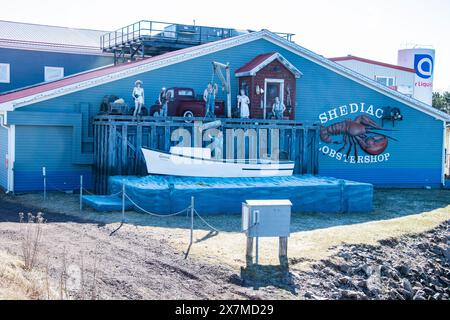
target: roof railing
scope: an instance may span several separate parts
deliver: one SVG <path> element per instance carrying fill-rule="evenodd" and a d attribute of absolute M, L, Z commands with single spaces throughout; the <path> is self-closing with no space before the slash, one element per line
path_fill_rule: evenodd
<path fill-rule="evenodd" d="M 254 32 L 250 30 L 240 30 L 228 28 L 224 28 L 182 24 L 162 22 L 158 21 L 141 20 L 137 22 L 105 34 L 101 36 L 100 42 L 100 46 L 102 50 L 106 51 L 119 48 L 145 40 L 152 41 L 183 43 L 190 45 L 196 45 L 224 39 L 247 33 Z M 276 33 L 291 42 L 294 34 L 290 33 L 281 33 Z"/>

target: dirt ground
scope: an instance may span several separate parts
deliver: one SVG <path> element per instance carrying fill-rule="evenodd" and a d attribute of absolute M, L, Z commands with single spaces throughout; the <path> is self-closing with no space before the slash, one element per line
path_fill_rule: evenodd
<path fill-rule="evenodd" d="M 348 244 L 379 245 L 380 240 L 428 232 L 444 222 L 450 220 L 450 190 L 375 190 L 374 212 L 367 214 L 293 214 L 291 232 L 288 246 L 289 270 L 287 274 L 279 268 L 277 254 L 278 245 L 275 239 L 263 239 L 260 244 L 261 269 L 273 280 L 262 284 L 252 278 L 252 270 L 245 268 L 245 237 L 240 231 L 240 216 L 209 216 L 203 217 L 220 232 L 210 232 L 210 228 L 199 219 L 195 220 L 194 243 L 186 260 L 185 255 L 188 246 L 190 220 L 186 215 L 158 218 L 135 212 L 126 212 L 126 222 L 114 235 L 109 234 L 120 226 L 121 213 L 98 213 L 86 207 L 80 214 L 78 195 L 51 193 L 44 203 L 42 194 L 31 194 L 11 196 L 0 195 L 0 251 L 15 257 L 20 256 L 23 225 L 18 224 L 18 212 L 44 212 L 47 221 L 43 228 L 44 237 L 40 246 L 38 269 L 44 273 L 51 283 L 52 290 L 61 291 L 61 283 L 67 283 L 68 298 L 133 299 L 265 299 L 269 298 L 300 299 L 312 294 L 310 286 L 302 285 L 306 275 L 313 282 L 317 280 L 313 271 L 318 262 L 333 258 Z"/>
<path fill-rule="evenodd" d="M 269 297 L 264 291 L 253 293 L 251 289 L 232 284 L 228 280 L 232 271 L 228 268 L 200 263 L 194 259 L 184 259 L 183 252 L 175 250 L 162 239 L 156 239 L 149 233 L 135 226 L 126 224 L 115 235 L 109 236 L 117 225 L 107 225 L 45 210 L 45 217 L 47 221 L 43 227 L 43 237 L 40 247 L 38 269 L 46 270 L 54 291 L 59 292 L 61 279 L 66 272 L 69 278 L 68 294 L 70 298 L 121 299 L 211 299 L 218 298 L 241 299 L 255 299 Z M 2 248 L 8 255 L 21 256 L 21 242 L 23 235 L 23 226 L 18 223 L 18 211 L 37 213 L 36 209 L 20 205 L 16 202 L 7 202 L 2 198 L 0 213 L 0 241 Z M 84 286 L 78 285 L 82 273 L 84 273 Z"/>

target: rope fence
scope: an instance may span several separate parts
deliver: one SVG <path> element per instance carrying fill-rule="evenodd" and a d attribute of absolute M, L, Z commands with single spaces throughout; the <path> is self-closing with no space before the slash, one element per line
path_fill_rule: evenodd
<path fill-rule="evenodd" d="M 155 216 L 158 217 L 169 217 L 179 215 L 189 210 L 190 208 L 190 206 L 187 207 L 175 213 L 169 214 L 159 214 L 148 211 L 143 208 L 137 204 L 125 193 L 125 197 L 137 208 L 141 211 L 149 215 Z"/>
<path fill-rule="evenodd" d="M 197 210 L 194 209 L 194 213 L 200 218 L 200 220 L 204 223 L 210 228 L 214 231 L 218 233 L 220 232 L 220 230 L 216 228 L 206 221 L 197 211 Z"/>
<path fill-rule="evenodd" d="M 162 214 L 149 211 L 145 209 L 134 200 L 126 193 L 125 184 L 123 181 L 121 190 L 113 194 L 107 195 L 104 197 L 117 197 L 121 196 L 122 200 L 122 218 L 119 227 L 111 232 L 110 235 L 111 236 L 121 229 L 121 228 L 125 222 L 125 207 L 126 199 L 131 202 L 132 205 L 141 212 L 158 218 L 165 218 L 172 217 L 186 213 L 186 217 L 190 217 L 191 222 L 190 225 L 190 237 L 189 246 L 186 252 L 185 258 L 187 258 L 191 247 L 193 243 L 194 221 L 194 216 L 196 216 L 207 226 L 213 231 L 218 233 L 221 231 L 212 225 L 201 216 L 195 208 L 194 203 L 194 197 L 191 197 L 191 203 L 186 208 L 174 213 Z M 47 186 L 51 187 L 53 191 L 57 191 L 66 194 L 71 190 L 64 190 L 49 182 L 46 172 L 46 168 L 44 166 L 42 170 L 44 190 L 44 201 L 47 201 Z M 83 175 L 80 175 L 79 192 L 79 204 L 80 214 L 83 210 L 83 194 L 94 195 L 95 194 L 86 189 L 83 184 Z"/>

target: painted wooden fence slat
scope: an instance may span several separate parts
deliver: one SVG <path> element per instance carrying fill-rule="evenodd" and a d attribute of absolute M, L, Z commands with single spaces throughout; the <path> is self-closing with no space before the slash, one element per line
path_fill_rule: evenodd
<path fill-rule="evenodd" d="M 300 155 L 302 159 L 302 169 L 301 173 L 304 174 L 308 173 L 308 135 L 309 131 L 307 126 L 303 131 L 302 148 L 302 154 Z"/>
<path fill-rule="evenodd" d="M 143 160 L 141 155 L 142 155 L 141 149 L 142 145 L 142 140 L 143 136 L 142 135 L 142 131 L 143 127 L 140 125 L 137 126 L 136 137 L 136 156 L 135 158 L 136 172 L 140 174 L 142 171 L 142 165 Z"/>
<path fill-rule="evenodd" d="M 128 126 L 124 125 L 122 125 L 122 142 L 121 159 L 120 164 L 121 162 L 121 170 L 120 174 L 125 175 L 127 174 L 128 156 L 128 146 L 127 142 L 128 136 Z"/>

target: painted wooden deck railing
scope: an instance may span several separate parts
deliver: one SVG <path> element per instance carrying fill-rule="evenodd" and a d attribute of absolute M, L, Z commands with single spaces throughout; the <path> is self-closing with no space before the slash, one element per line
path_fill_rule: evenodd
<path fill-rule="evenodd" d="M 192 122 L 186 122 L 185 118 L 171 117 L 167 118 L 149 117 L 141 117 L 137 119 L 130 116 L 101 115 L 94 118 L 94 147 L 95 189 L 98 194 L 107 194 L 107 180 L 110 175 L 146 175 L 146 168 L 141 151 L 141 146 L 164 151 L 169 151 L 170 147 L 176 145 L 206 147 L 212 143 L 210 136 L 223 136 L 216 146 L 222 147 L 216 152 L 222 152 L 221 158 L 238 159 L 242 158 L 249 159 L 273 157 L 295 161 L 295 174 L 318 174 L 318 159 L 319 125 L 288 120 L 238 119 L 221 118 L 221 126 L 214 129 L 202 130 L 202 125 L 212 121 L 201 118 L 192 118 Z"/>

